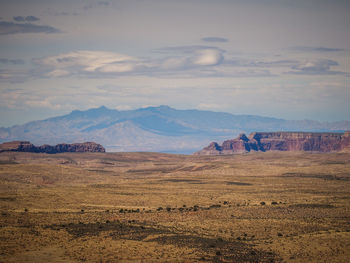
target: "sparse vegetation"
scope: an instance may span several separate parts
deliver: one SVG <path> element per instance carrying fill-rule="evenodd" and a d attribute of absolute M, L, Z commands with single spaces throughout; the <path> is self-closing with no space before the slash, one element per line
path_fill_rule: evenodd
<path fill-rule="evenodd" d="M 138 261 L 141 256 L 148 262 L 199 262 L 273 262 L 287 261 L 308 262 L 348 262 L 350 242 L 348 221 L 350 208 L 348 200 L 350 191 L 350 153 L 338 154 L 272 153 L 227 156 L 187 156 L 146 153 L 92 154 L 70 154 L 46 156 L 16 152 L 16 163 L 1 163 L 0 178 L 3 187 L 0 195 L 1 219 L 0 262 L 26 262 L 30 257 L 46 263 L 45 255 L 50 254 L 57 262 L 120 262 Z M 98 172 L 106 168 L 105 159 L 114 164 L 108 166 L 108 172 Z M 1 153 L 0 160 L 9 160 L 6 153 Z M 199 167 L 211 167 L 210 172 Z M 328 175 L 326 180 L 320 175 Z"/>

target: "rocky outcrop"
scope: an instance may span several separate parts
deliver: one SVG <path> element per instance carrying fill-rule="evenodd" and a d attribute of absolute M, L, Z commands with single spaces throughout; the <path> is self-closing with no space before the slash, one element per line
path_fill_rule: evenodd
<path fill-rule="evenodd" d="M 0 144 L 0 152 L 7 151 L 23 152 L 46 153 L 53 154 L 57 153 L 72 152 L 105 152 L 105 148 L 101 145 L 94 142 L 89 142 L 69 144 L 58 144 L 54 146 L 48 145 L 36 146 L 28 141 L 11 141 L 13 142 L 8 142 Z"/>
<path fill-rule="evenodd" d="M 235 139 L 224 141 L 221 146 L 214 142 L 200 151 L 195 153 L 197 155 L 209 155 L 228 154 L 241 153 L 255 151 L 301 151 L 324 152 L 346 151 L 350 149 L 350 131 L 343 133 L 320 133 L 298 132 L 257 132 L 251 133 L 248 138 L 245 134 L 241 134 Z"/>

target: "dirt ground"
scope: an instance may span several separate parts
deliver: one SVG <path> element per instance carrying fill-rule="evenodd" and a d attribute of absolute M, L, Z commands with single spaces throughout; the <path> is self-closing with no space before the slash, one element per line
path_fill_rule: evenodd
<path fill-rule="evenodd" d="M 229 262 L 350 262 L 350 153 L 331 153 L 327 154 L 280 152 L 254 153 L 226 156 L 192 156 L 151 153 L 91 153 L 43 154 L 9 152 L 0 154 L 0 262 Z"/>

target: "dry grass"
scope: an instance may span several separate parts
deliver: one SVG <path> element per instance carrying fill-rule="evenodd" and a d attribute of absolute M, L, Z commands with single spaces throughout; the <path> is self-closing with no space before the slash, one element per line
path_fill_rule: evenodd
<path fill-rule="evenodd" d="M 278 153 L 270 152 L 228 156 L 188 156 L 147 153 L 76 153 L 51 155 L 22 153 L 0 153 L 0 160 L 0 262 L 230 262 L 350 262 L 350 153 L 317 154 L 303 153 Z"/>

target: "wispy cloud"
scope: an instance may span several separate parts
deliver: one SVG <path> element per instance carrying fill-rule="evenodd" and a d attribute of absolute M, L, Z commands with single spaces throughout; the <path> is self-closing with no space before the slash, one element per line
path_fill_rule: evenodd
<path fill-rule="evenodd" d="M 157 58 L 145 57 L 138 57 L 112 52 L 82 50 L 55 55 L 31 59 L 34 67 L 31 69 L 20 73 L 18 78 L 22 81 L 27 75 L 27 79 L 40 78 L 64 78 L 69 77 L 92 78 L 116 78 L 122 76 L 144 76 L 165 78 L 177 76 L 182 78 L 223 77 L 235 78 L 244 77 L 257 77 L 276 76 L 267 68 L 277 67 L 282 65 L 290 67 L 292 62 L 296 65 L 298 63 L 293 61 L 274 61 L 270 62 L 256 61 L 225 61 L 225 51 L 219 48 L 206 46 L 181 46 L 161 49 L 162 56 Z M 1 79 L 9 81 L 16 81 L 16 71 L 11 70 L 2 73 Z M 9 64 L 21 63 L 23 61 L 18 60 L 4 59 L 0 59 L 0 63 Z"/>
<path fill-rule="evenodd" d="M 60 30 L 50 26 L 42 25 L 38 25 L 30 23 L 16 23 L 12 22 L 0 21 L 0 35 L 20 34 L 23 33 L 45 33 L 49 34 L 52 33 L 58 33 L 62 32 Z"/>
<path fill-rule="evenodd" d="M 346 50 L 342 48 L 337 48 L 323 47 L 319 47 L 301 46 L 296 46 L 298 47 L 293 47 L 290 49 L 294 51 L 305 52 L 338 52 Z"/>
<path fill-rule="evenodd" d="M 108 7 L 112 4 L 108 1 L 99 1 L 96 3 L 92 3 L 84 5 L 83 9 L 84 8 L 86 10 L 102 7 Z"/>
<path fill-rule="evenodd" d="M 211 77 L 212 78 L 268 77 L 274 77 L 286 74 L 313 75 L 323 75 L 348 74 L 343 72 L 332 70 L 333 67 L 338 66 L 338 62 L 334 60 L 322 59 L 300 61 L 287 59 L 275 60 L 232 58 L 226 58 L 226 51 L 216 47 L 198 45 L 200 46 L 180 46 L 163 48 L 155 51 L 160 53 L 157 58 L 147 57 L 138 57 L 112 52 L 83 50 L 59 54 L 54 56 L 49 56 L 40 58 L 36 58 L 32 60 L 34 67 L 27 74 L 28 78 L 63 78 L 68 77 L 91 78 L 99 79 L 102 78 L 116 78 L 122 76 L 142 76 L 166 78 L 170 77 L 193 78 Z M 5 71 L 2 74 L 2 80 L 15 80 L 15 72 Z M 0 63 L 7 64 L 18 64 L 22 61 L 7 59 L 0 59 Z M 26 75 L 21 72 L 21 80 Z"/>
<path fill-rule="evenodd" d="M 41 20 L 37 17 L 33 16 L 25 16 L 27 17 L 21 16 L 14 16 L 13 19 L 17 22 L 33 22 Z"/>
<path fill-rule="evenodd" d="M 51 13 L 53 12 L 49 12 L 55 16 L 77 16 L 78 14 L 78 13 L 74 11 L 72 12 L 62 11 L 58 11 L 60 12 L 55 12 Z"/>
<path fill-rule="evenodd" d="M 293 66 L 292 69 L 294 71 L 289 71 L 288 73 L 292 74 L 313 75 L 326 75 L 347 74 L 343 72 L 331 70 L 331 67 L 339 65 L 337 61 L 326 59 L 320 59 L 316 60 L 308 60 L 301 62 L 297 65 Z"/>
<path fill-rule="evenodd" d="M 251 59 L 235 58 L 231 58 L 225 60 L 224 64 L 241 67 L 255 67 L 262 68 L 283 67 L 287 67 L 289 68 L 295 66 L 299 64 L 299 61 L 295 60 L 284 59 L 282 60 L 267 60 Z"/>
<path fill-rule="evenodd" d="M 7 64 L 20 65 L 25 63 L 24 60 L 20 59 L 14 59 L 0 58 L 0 63 L 5 64 Z"/>
<path fill-rule="evenodd" d="M 38 66 L 37 73 L 47 77 L 60 77 L 74 75 L 88 75 L 97 77 L 97 74 L 110 73 L 125 73 L 134 71 L 140 62 L 138 59 L 125 55 L 116 53 L 99 51 L 78 51 L 74 52 L 66 53 L 55 56 L 51 56 L 32 60 Z"/>
<path fill-rule="evenodd" d="M 206 38 L 202 38 L 201 40 L 207 42 L 218 43 L 222 43 L 229 42 L 229 39 L 220 37 L 204 37 Z"/>
<path fill-rule="evenodd" d="M 195 69 L 212 67 L 220 64 L 224 60 L 223 51 L 213 48 L 196 48 L 190 47 L 187 49 L 181 46 L 182 55 L 177 55 L 167 56 L 160 59 L 142 58 L 134 57 L 122 54 L 110 52 L 94 51 L 79 51 L 61 54 L 56 56 L 51 56 L 32 60 L 37 65 L 36 76 L 53 77 L 62 77 L 76 75 L 85 75 L 91 77 L 114 76 L 135 74 L 140 75 L 169 74 L 173 74 L 185 71 L 190 71 Z"/>

